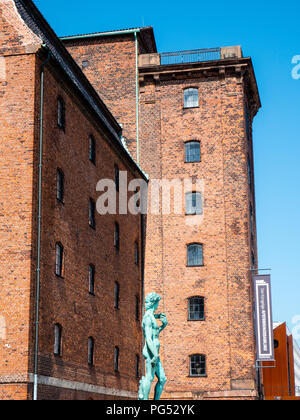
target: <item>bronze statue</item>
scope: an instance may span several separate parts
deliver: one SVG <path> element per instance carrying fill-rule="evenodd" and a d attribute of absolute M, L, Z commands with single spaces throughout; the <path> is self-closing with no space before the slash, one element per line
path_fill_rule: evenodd
<path fill-rule="evenodd" d="M 154 377 L 156 374 L 158 381 L 155 390 L 155 400 L 159 400 L 165 384 L 167 380 L 165 374 L 160 358 L 159 353 L 160 348 L 159 335 L 163 329 L 167 326 L 167 319 L 165 314 L 155 314 L 162 296 L 155 293 L 150 293 L 146 296 L 145 303 L 145 307 L 146 311 L 142 321 L 142 327 L 145 340 L 145 345 L 143 351 L 143 355 L 146 360 L 146 375 L 141 379 L 138 396 L 138 400 L 149 400 L 149 395 Z M 162 325 L 159 327 L 155 319 L 161 320 Z"/>

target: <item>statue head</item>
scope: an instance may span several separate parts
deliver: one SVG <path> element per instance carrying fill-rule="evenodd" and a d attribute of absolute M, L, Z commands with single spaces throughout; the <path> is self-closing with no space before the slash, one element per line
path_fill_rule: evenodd
<path fill-rule="evenodd" d="M 148 293 L 145 299 L 145 306 L 146 310 L 153 308 L 156 310 L 161 299 L 161 296 L 154 292 Z"/>

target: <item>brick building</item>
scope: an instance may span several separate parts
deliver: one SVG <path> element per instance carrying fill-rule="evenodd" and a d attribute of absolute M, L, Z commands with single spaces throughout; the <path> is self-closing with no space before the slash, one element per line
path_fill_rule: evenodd
<path fill-rule="evenodd" d="M 140 215 L 99 215 L 94 208 L 98 197 L 96 186 L 100 179 L 108 178 L 117 182 L 119 171 L 127 171 L 129 181 L 145 177 L 122 144 L 120 126 L 65 48 L 31 1 L 0 0 L 0 7 L 0 160 L 0 217 L 1 221 L 0 234 L 0 399 L 121 399 L 136 398 L 140 370 L 141 331 L 138 319 L 142 289 L 142 257 L 142 224 Z"/>
<path fill-rule="evenodd" d="M 275 362 L 263 362 L 263 379 L 264 395 L 266 400 L 300 400 L 299 391 L 299 384 L 300 352 L 297 343 L 288 329 L 286 323 L 273 323 L 274 337 L 274 342 Z"/>
<path fill-rule="evenodd" d="M 145 251 L 145 292 L 155 291 L 163 296 L 161 305 L 169 320 L 168 328 L 163 332 L 161 353 L 168 381 L 163 397 L 177 399 L 252 399 L 257 397 L 251 279 L 251 269 L 257 268 L 257 254 L 253 162 L 252 121 L 261 105 L 251 59 L 243 57 L 240 47 L 218 48 L 189 52 L 158 54 L 152 27 L 66 37 L 62 39 L 67 51 L 29 0 L 1 0 L 1 27 L 6 37 L 0 45 L 1 73 L 1 138 L 8 138 L 1 146 L 1 157 L 5 157 L 5 165 L 1 166 L 1 179 L 7 179 L 7 186 L 1 190 L 2 243 L 1 265 L 10 268 L 1 273 L 2 321 L 7 323 L 1 343 L 5 362 L 1 364 L 2 397 L 31 398 L 34 357 L 35 287 L 37 263 L 38 168 L 41 68 L 43 62 L 44 94 L 41 266 L 41 279 L 38 375 L 39 381 L 38 398 L 132 398 L 137 389 L 136 369 L 141 342 L 140 328 L 133 314 L 142 292 L 143 263 L 133 264 L 135 243 L 139 244 L 139 252 L 143 255 L 141 218 L 133 215 L 103 216 L 95 214 L 96 230 L 86 225 L 96 200 L 95 185 L 100 178 L 114 176 L 115 165 L 129 172 L 131 179 L 144 176 L 134 161 L 150 176 L 150 188 L 154 180 L 192 180 L 190 191 L 181 191 L 182 211 L 163 212 L 162 202 L 157 215 L 148 211 Z M 85 294 L 88 272 L 97 274 L 100 290 Z M 95 165 L 86 151 L 93 142 L 98 145 Z M 120 311 L 114 308 L 115 285 L 120 284 Z M 64 203 L 53 193 L 64 178 Z M 113 248 L 117 222 L 120 227 L 120 251 Z M 114 355 L 120 357 L 119 373 L 114 371 Z M 129 154 L 120 140 L 120 125 Z M 94 365 L 89 365 L 89 358 L 94 345 Z M 57 124 L 57 115 L 66 116 Z M 63 349 L 58 340 L 63 333 Z M 149 193 L 149 208 L 153 204 Z M 120 331 L 131 331 L 121 336 Z"/>
<path fill-rule="evenodd" d="M 251 58 L 243 56 L 240 47 L 217 48 L 206 50 L 158 54 L 152 28 L 137 28 L 130 30 L 62 37 L 67 48 L 122 125 L 125 139 L 132 155 L 150 177 L 150 188 L 154 179 L 174 181 L 188 179 L 194 181 L 188 193 L 181 196 L 187 207 L 198 202 L 193 209 L 183 208 L 181 212 L 173 211 L 169 214 L 162 211 L 162 203 L 158 215 L 151 212 L 151 193 L 148 200 L 147 233 L 145 259 L 145 291 L 156 291 L 163 296 L 162 306 L 169 319 L 169 327 L 163 332 L 161 352 L 168 381 L 163 398 L 197 398 L 201 399 L 256 398 L 258 385 L 256 381 L 251 270 L 257 268 L 257 255 L 252 130 L 252 120 L 261 106 Z M 196 180 L 201 180 L 201 190 L 197 191 Z"/>

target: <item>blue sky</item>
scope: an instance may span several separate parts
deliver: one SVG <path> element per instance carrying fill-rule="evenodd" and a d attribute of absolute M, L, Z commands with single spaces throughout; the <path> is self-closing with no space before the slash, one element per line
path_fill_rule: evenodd
<path fill-rule="evenodd" d="M 186 3 L 176 0 L 169 2 L 153 0 L 149 2 L 116 0 L 111 2 L 95 0 L 34 0 L 36 4 L 59 36 L 153 25 L 159 52 L 202 48 L 241 45 L 245 56 L 252 56 L 261 97 L 262 107 L 254 123 L 254 142 L 257 218 L 260 268 L 272 268 L 273 310 L 274 321 L 287 321 L 291 331 L 296 325 L 292 321 L 298 314 L 300 324 L 300 251 L 299 243 L 300 231 L 299 213 L 300 203 L 299 187 L 300 183 L 299 159 L 300 153 L 300 79 L 294 80 L 291 75 L 292 67 L 292 57 L 300 54 L 300 1 L 279 2 L 261 1 L 244 2 L 236 1 L 226 2 L 218 0 L 207 2 L 192 0 Z"/>

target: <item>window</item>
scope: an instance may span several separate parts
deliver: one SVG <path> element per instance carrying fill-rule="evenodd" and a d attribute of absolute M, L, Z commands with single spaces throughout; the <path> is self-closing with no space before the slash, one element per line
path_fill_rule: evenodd
<path fill-rule="evenodd" d="M 204 320 L 205 315 L 204 312 L 204 298 L 202 297 L 193 297 L 189 299 L 188 306 L 188 319 L 191 320 Z"/>
<path fill-rule="evenodd" d="M 62 350 L 62 328 L 59 324 L 55 324 L 54 329 L 54 355 L 61 356 Z"/>
<path fill-rule="evenodd" d="M 114 368 L 115 372 L 119 372 L 119 348 L 117 347 L 115 347 L 114 352 Z"/>
<path fill-rule="evenodd" d="M 203 245 L 201 244 L 189 244 L 187 248 L 187 265 L 190 266 L 203 266 Z"/>
<path fill-rule="evenodd" d="M 190 376 L 195 376 L 199 377 L 202 376 L 206 376 L 206 359 L 205 355 L 201 355 L 198 354 L 190 356 Z"/>
<path fill-rule="evenodd" d="M 95 293 L 95 268 L 92 264 L 90 265 L 89 266 L 89 293 L 92 295 L 96 294 Z"/>
<path fill-rule="evenodd" d="M 119 169 L 117 165 L 115 165 L 115 183 L 116 191 L 119 191 Z"/>
<path fill-rule="evenodd" d="M 186 214 L 189 215 L 197 215 L 202 214 L 202 198 L 201 193 L 197 192 L 191 192 L 193 193 L 188 193 L 185 195 L 186 201 Z"/>
<path fill-rule="evenodd" d="M 95 207 L 96 209 L 95 203 L 93 199 L 90 199 L 89 202 L 89 226 L 94 229 L 95 229 L 96 225 L 95 220 Z"/>
<path fill-rule="evenodd" d="M 140 360 L 139 355 L 136 355 L 136 377 L 139 378 L 140 376 Z"/>
<path fill-rule="evenodd" d="M 119 309 L 120 292 L 120 288 L 119 283 L 115 282 L 114 293 L 114 303 L 115 301 L 114 305 L 115 309 Z"/>
<path fill-rule="evenodd" d="M 139 321 L 140 317 L 140 301 L 138 296 L 136 296 L 135 301 L 136 305 L 135 306 L 136 310 L 135 313 L 136 321 Z"/>
<path fill-rule="evenodd" d="M 96 162 L 96 145 L 94 137 L 91 135 L 90 134 L 89 141 L 89 159 L 94 165 Z"/>
<path fill-rule="evenodd" d="M 95 365 L 94 364 L 94 339 L 91 337 L 89 337 L 88 340 L 88 364 L 91 366 Z"/>
<path fill-rule="evenodd" d="M 186 143 L 185 144 L 185 161 L 188 163 L 195 162 L 199 162 L 201 161 L 200 142 L 198 141 L 190 141 Z"/>
<path fill-rule="evenodd" d="M 139 265 L 139 246 L 138 242 L 135 242 L 134 249 L 134 260 L 136 265 Z"/>
<path fill-rule="evenodd" d="M 55 274 L 60 277 L 62 277 L 63 263 L 63 247 L 61 243 L 56 243 L 56 261 Z"/>
<path fill-rule="evenodd" d="M 184 108 L 189 108 L 198 107 L 199 105 L 199 100 L 198 89 L 196 88 L 189 88 L 184 90 Z"/>
<path fill-rule="evenodd" d="M 57 169 L 57 194 L 56 196 L 58 201 L 63 202 L 64 196 L 64 175 L 62 170 L 61 169 Z"/>
<path fill-rule="evenodd" d="M 115 223 L 114 240 L 114 245 L 117 250 L 121 249 L 120 248 L 120 233 L 119 224 L 117 223 Z"/>
<path fill-rule="evenodd" d="M 253 249 L 251 252 L 251 259 L 252 267 L 255 267 L 256 263 L 256 260 L 255 255 Z"/>
<path fill-rule="evenodd" d="M 64 130 L 65 128 L 65 105 L 63 99 L 60 97 L 59 97 L 57 102 L 58 112 L 58 127 Z"/>

